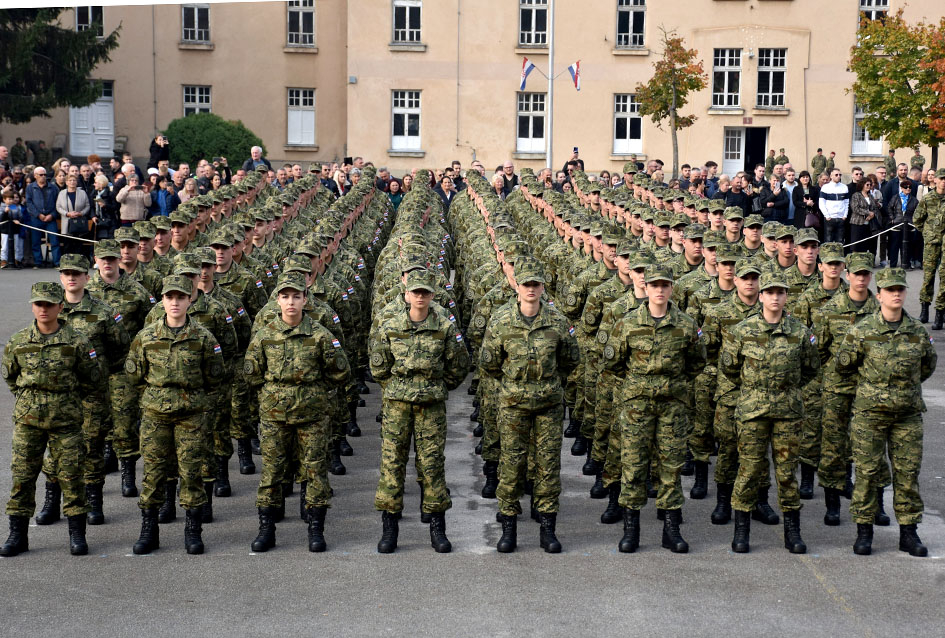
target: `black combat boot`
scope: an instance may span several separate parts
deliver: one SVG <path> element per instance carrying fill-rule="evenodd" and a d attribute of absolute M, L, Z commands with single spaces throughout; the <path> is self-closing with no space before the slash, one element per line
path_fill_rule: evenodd
<path fill-rule="evenodd" d="M 431 545 L 436 553 L 447 553 L 451 552 L 452 546 L 446 535 L 445 512 L 439 512 L 431 514 L 430 530 Z"/>
<path fill-rule="evenodd" d="M 824 488 L 826 508 L 826 512 L 824 518 L 824 524 L 828 526 L 840 526 L 840 490 L 829 488 Z"/>
<path fill-rule="evenodd" d="M 89 550 L 86 538 L 86 529 L 87 519 L 85 514 L 68 516 L 68 528 L 70 547 L 70 554 L 76 556 L 83 555 L 87 555 Z"/>
<path fill-rule="evenodd" d="M 496 498 L 496 489 L 498 485 L 498 478 L 497 473 L 498 467 L 498 463 L 493 461 L 486 461 L 483 466 L 483 471 L 486 480 L 483 487 L 481 493 L 482 498 L 488 499 L 492 499 Z"/>
<path fill-rule="evenodd" d="M 40 511 L 35 518 L 37 525 L 50 525 L 57 521 L 61 518 L 60 510 L 61 488 L 59 484 L 47 480 L 45 484 L 45 497 L 43 505 Z"/>
<path fill-rule="evenodd" d="M 503 553 L 510 553 L 515 551 L 517 544 L 517 516 L 510 516 L 499 514 L 500 521 L 502 525 L 502 535 L 499 540 L 496 547 L 498 552 Z"/>
<path fill-rule="evenodd" d="M 639 541 L 640 527 L 639 523 L 640 511 L 627 508 L 623 510 L 624 534 L 618 545 L 618 550 L 622 553 L 634 553 L 639 547 Z"/>
<path fill-rule="evenodd" d="M 760 488 L 758 492 L 756 504 L 751 513 L 752 518 L 766 525 L 777 525 L 780 521 L 780 517 L 770 506 L 768 502 L 768 488 Z"/>
<path fill-rule="evenodd" d="M 689 549 L 688 543 L 682 538 L 679 527 L 682 519 L 680 508 L 671 510 L 666 510 L 666 515 L 664 523 L 662 541 L 662 547 L 669 549 L 674 553 L 687 553 Z"/>
<path fill-rule="evenodd" d="M 103 450 L 104 472 L 107 474 L 117 472 L 119 467 L 118 458 L 114 451 L 114 449 L 111 442 L 105 441 Z"/>
<path fill-rule="evenodd" d="M 530 518 L 536 522 L 540 522 L 540 516 L 538 511 L 535 505 L 535 497 L 533 492 L 530 496 Z"/>
<path fill-rule="evenodd" d="M 271 508 L 265 507 L 258 508 L 259 528 L 258 534 L 251 544 L 251 551 L 258 553 L 263 553 L 276 546 L 276 539 L 275 535 L 276 527 L 272 514 Z"/>
<path fill-rule="evenodd" d="M 261 448 L 260 441 L 258 435 L 250 436 L 250 444 L 253 455 L 261 456 Z"/>
<path fill-rule="evenodd" d="M 141 510 L 142 518 L 141 530 L 139 538 L 133 547 L 133 553 L 137 555 L 146 554 L 150 553 L 154 550 L 159 548 L 159 536 L 158 511 L 156 507 Z"/>
<path fill-rule="evenodd" d="M 137 459 L 133 457 L 120 459 L 121 473 L 121 489 L 123 497 L 134 497 L 138 496 L 138 490 L 135 484 L 136 476 L 135 464 Z"/>
<path fill-rule="evenodd" d="M 846 473 L 844 486 L 841 492 L 841 495 L 848 500 L 852 499 L 854 486 L 853 473 L 853 465 L 852 462 L 846 464 Z"/>
<path fill-rule="evenodd" d="M 237 452 L 239 463 L 239 472 L 243 475 L 251 475 L 255 473 L 256 467 L 252 457 L 251 444 L 248 438 L 237 439 Z"/>
<path fill-rule="evenodd" d="M 0 556 L 7 557 L 12 557 L 29 550 L 28 543 L 28 529 L 29 525 L 27 516 L 22 516 L 10 515 L 9 520 L 10 534 L 2 546 L 0 546 Z"/>
<path fill-rule="evenodd" d="M 213 506 L 214 486 L 214 482 L 205 482 L 204 487 L 207 500 L 203 507 L 197 511 L 201 516 L 201 522 L 205 524 L 213 523 Z"/>
<path fill-rule="evenodd" d="M 474 449 L 474 453 L 477 455 L 481 455 L 482 453 L 483 443 L 482 439 L 480 439 Z"/>
<path fill-rule="evenodd" d="M 917 524 L 900 525 L 900 536 L 899 547 L 900 551 L 908 552 L 911 556 L 918 557 L 925 557 L 929 554 L 927 548 L 921 541 L 917 533 Z"/>
<path fill-rule="evenodd" d="M 723 525 L 728 523 L 732 517 L 731 499 L 733 488 L 732 484 L 717 483 L 717 504 L 711 515 L 711 522 L 716 525 Z"/>
<path fill-rule="evenodd" d="M 784 546 L 793 554 L 805 554 L 808 548 L 802 539 L 800 532 L 800 527 L 799 510 L 790 511 L 784 512 L 784 521 L 783 525 L 784 531 Z"/>
<path fill-rule="evenodd" d="M 474 408 L 472 413 L 470 414 L 469 419 L 472 422 L 478 422 L 480 418 L 480 407 L 478 403 L 474 402 Z"/>
<path fill-rule="evenodd" d="M 103 511 L 103 484 L 87 484 L 86 489 L 86 494 L 90 509 L 87 515 L 87 521 L 89 525 L 101 525 L 105 523 L 105 519 Z"/>
<path fill-rule="evenodd" d="M 565 430 L 563 436 L 566 438 L 575 438 L 580 432 L 583 423 L 572 415 L 571 414 L 568 425 Z"/>
<path fill-rule="evenodd" d="M 690 498 L 696 500 L 705 499 L 707 495 L 708 477 L 708 463 L 701 461 L 694 461 L 694 481 L 693 486 L 690 492 Z"/>
<path fill-rule="evenodd" d="M 929 319 L 930 302 L 922 302 L 918 320 L 922 323 L 928 323 Z"/>
<path fill-rule="evenodd" d="M 811 500 L 813 496 L 814 480 L 816 469 L 816 467 L 800 462 L 801 478 L 799 486 L 799 494 L 801 499 L 806 500 Z"/>
<path fill-rule="evenodd" d="M 874 515 L 874 524 L 881 526 L 889 526 L 891 522 L 889 515 L 885 512 L 884 505 L 884 487 L 881 486 L 877 488 L 878 507 Z"/>
<path fill-rule="evenodd" d="M 597 470 L 595 474 L 595 480 L 590 490 L 589 494 L 592 499 L 600 499 L 607 498 L 609 493 L 608 489 L 603 484 L 602 472 L 603 474 L 602 464 L 597 463 Z"/>
<path fill-rule="evenodd" d="M 620 521 L 624 516 L 624 509 L 619 504 L 620 486 L 620 482 L 614 482 L 607 488 L 608 492 L 608 504 L 605 510 L 600 517 L 601 523 L 606 524 L 614 524 Z"/>
<path fill-rule="evenodd" d="M 687 450 L 685 460 L 680 472 L 681 476 L 692 476 L 694 472 L 693 457 L 691 451 Z"/>
<path fill-rule="evenodd" d="M 307 482 L 300 482 L 300 519 L 306 522 L 309 522 L 309 513 L 306 501 L 307 486 Z"/>
<path fill-rule="evenodd" d="M 467 395 L 473 396 L 477 394 L 479 384 L 479 380 L 473 379 L 467 389 Z"/>
<path fill-rule="evenodd" d="M 945 324 L 945 310 L 936 309 L 934 322 L 931 326 L 932 330 L 940 330 L 943 328 L 943 324 Z"/>
<path fill-rule="evenodd" d="M 396 515 L 393 513 L 384 511 L 382 514 L 382 536 L 378 544 L 377 549 L 379 553 L 387 554 L 392 553 L 396 550 L 399 531 L 399 524 Z"/>
<path fill-rule="evenodd" d="M 363 371 L 358 371 L 356 374 L 356 381 L 358 393 L 361 395 L 370 394 L 370 390 L 365 381 L 365 376 Z"/>
<path fill-rule="evenodd" d="M 588 439 L 579 433 L 575 438 L 574 443 L 572 444 L 570 452 L 572 456 L 583 456 L 587 453 L 588 445 Z"/>
<path fill-rule="evenodd" d="M 308 509 L 308 540 L 310 552 L 324 552 L 328 548 L 324 537 L 324 525 L 327 507 L 313 507 Z"/>
<path fill-rule="evenodd" d="M 645 487 L 647 496 L 649 499 L 653 499 L 657 498 L 658 494 L 658 490 L 653 481 L 654 477 L 649 475 L 645 481 Z"/>
<path fill-rule="evenodd" d="M 540 531 L 540 545 L 546 553 L 561 553 L 562 547 L 555 534 L 556 526 L 556 513 L 539 513 Z"/>
<path fill-rule="evenodd" d="M 186 516 L 184 533 L 185 547 L 187 554 L 196 555 L 204 553 L 204 545 L 202 539 L 202 525 L 203 515 L 202 510 L 204 506 L 197 506 L 197 507 L 186 510 Z"/>
<path fill-rule="evenodd" d="M 587 457 L 585 462 L 582 467 L 582 474 L 585 476 L 592 476 L 596 474 L 598 470 L 598 464 L 593 460 L 591 456 L 592 452 L 592 445 L 588 444 L 587 447 Z"/>
<path fill-rule="evenodd" d="M 361 431 L 357 419 L 357 406 L 352 402 L 349 406 L 349 420 L 345 427 L 345 431 L 348 436 L 357 437 L 361 437 Z"/>
<path fill-rule="evenodd" d="M 337 440 L 332 443 L 329 459 L 329 472 L 333 475 L 343 475 L 346 473 L 346 469 L 341 460 L 340 441 Z"/>
<path fill-rule="evenodd" d="M 484 432 L 484 427 L 481 423 L 477 423 L 472 432 L 472 435 L 477 438 L 483 437 Z"/>
<path fill-rule="evenodd" d="M 228 458 L 221 456 L 216 457 L 217 464 L 216 481 L 215 480 L 214 494 L 218 497 L 228 497 L 232 495 L 231 486 L 229 481 L 228 466 Z"/>
<path fill-rule="evenodd" d="M 160 507 L 158 511 L 158 522 L 162 524 L 170 523 L 176 519 L 176 506 L 177 492 L 176 494 L 177 483 L 177 479 L 172 479 L 165 482 L 164 489 L 164 502 Z"/>
<path fill-rule="evenodd" d="M 738 553 L 748 553 L 750 549 L 749 543 L 751 516 L 750 512 L 735 510 L 734 515 L 735 526 L 732 547 L 733 552 Z"/>
<path fill-rule="evenodd" d="M 354 452 L 352 447 L 345 437 L 342 437 L 339 441 L 339 452 L 341 456 L 353 456 Z"/>
<path fill-rule="evenodd" d="M 856 555 L 870 555 L 873 538 L 873 524 L 861 524 L 857 523 L 857 536 L 853 546 L 853 550 Z"/>

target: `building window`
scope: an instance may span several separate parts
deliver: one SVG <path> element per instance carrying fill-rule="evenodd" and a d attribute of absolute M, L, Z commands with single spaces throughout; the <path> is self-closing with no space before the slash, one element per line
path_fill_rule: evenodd
<path fill-rule="evenodd" d="M 644 47 L 645 0 L 617 0 L 617 31 L 616 42 L 618 48 Z"/>
<path fill-rule="evenodd" d="M 287 109 L 287 145 L 315 146 L 315 89 L 307 88 L 289 88 L 288 92 Z"/>
<path fill-rule="evenodd" d="M 784 95 L 786 58 L 786 48 L 760 48 L 759 53 L 757 107 L 785 108 Z"/>
<path fill-rule="evenodd" d="M 421 39 L 421 0 L 393 0 L 393 43 L 419 43 Z"/>
<path fill-rule="evenodd" d="M 314 46 L 315 31 L 314 26 L 315 13 L 314 8 L 314 0 L 287 0 L 287 17 L 288 21 L 287 34 L 287 46 Z"/>
<path fill-rule="evenodd" d="M 614 130 L 613 153 L 617 155 L 623 154 L 642 153 L 642 119 L 639 113 L 640 105 L 634 94 L 614 94 Z"/>
<path fill-rule="evenodd" d="M 85 31 L 91 29 L 95 31 L 98 37 L 104 37 L 103 24 L 103 6 L 78 6 L 75 8 L 76 24 L 76 31 Z"/>
<path fill-rule="evenodd" d="M 518 93 L 516 152 L 536 153 L 545 151 L 545 137 L 544 133 L 545 119 L 545 109 L 546 93 Z"/>
<path fill-rule="evenodd" d="M 206 43 L 210 41 L 209 16 L 209 6 L 203 5 L 182 5 L 182 41 L 187 42 L 191 42 Z"/>
<path fill-rule="evenodd" d="M 713 59 L 713 107 L 727 108 L 740 106 L 741 48 L 723 48 L 714 50 Z"/>
<path fill-rule="evenodd" d="M 211 86 L 183 85 L 183 108 L 185 116 L 197 113 L 207 113 L 211 112 Z"/>
<path fill-rule="evenodd" d="M 392 139 L 391 146 L 392 150 L 417 150 L 421 149 L 420 140 L 420 91 L 412 90 L 393 90 L 392 95 Z"/>
<path fill-rule="evenodd" d="M 519 45 L 526 46 L 547 46 L 547 0 L 520 0 L 520 14 Z"/>
<path fill-rule="evenodd" d="M 873 138 L 862 124 L 865 117 L 865 113 L 861 105 L 855 104 L 853 123 L 853 130 L 852 155 L 868 155 L 877 156 L 882 155 L 883 151 L 882 146 L 882 138 Z"/>
<path fill-rule="evenodd" d="M 859 0 L 859 17 L 860 23 L 865 20 L 876 20 L 885 21 L 889 8 L 889 0 Z"/>

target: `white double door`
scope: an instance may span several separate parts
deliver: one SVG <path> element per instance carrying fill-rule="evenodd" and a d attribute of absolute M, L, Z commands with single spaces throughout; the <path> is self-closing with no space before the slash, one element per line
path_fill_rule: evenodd
<path fill-rule="evenodd" d="M 98 154 L 105 161 L 113 155 L 114 141 L 114 101 L 110 99 L 100 99 L 90 106 L 79 108 L 70 108 L 70 129 L 69 154 L 77 156 L 86 156 L 90 154 Z"/>

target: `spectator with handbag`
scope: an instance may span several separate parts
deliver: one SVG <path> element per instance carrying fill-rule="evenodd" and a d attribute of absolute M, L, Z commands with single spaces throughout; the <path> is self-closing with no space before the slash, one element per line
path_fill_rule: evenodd
<path fill-rule="evenodd" d="M 86 254 L 85 242 L 72 238 L 86 238 L 89 232 L 90 203 L 85 190 L 78 187 L 78 177 L 70 174 L 66 179 L 66 188 L 58 193 L 56 209 L 60 217 L 60 232 L 69 237 L 63 241 L 63 254 Z"/>
<path fill-rule="evenodd" d="M 872 193 L 874 183 L 872 178 L 868 176 L 860 178 L 850 199 L 849 213 L 850 233 L 851 244 L 855 244 L 850 252 L 869 252 L 875 255 L 876 247 L 876 240 L 860 241 L 868 238 L 882 230 L 882 213 L 880 204 Z"/>
<path fill-rule="evenodd" d="M 93 212 L 92 221 L 94 225 L 93 234 L 96 240 L 112 238 L 115 230 L 120 224 L 118 213 L 118 205 L 109 187 L 108 180 L 104 174 L 98 174 L 95 179 L 92 197 Z"/>

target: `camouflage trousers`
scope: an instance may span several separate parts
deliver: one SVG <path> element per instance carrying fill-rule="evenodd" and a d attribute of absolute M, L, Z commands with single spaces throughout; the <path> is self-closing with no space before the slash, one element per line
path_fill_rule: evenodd
<path fill-rule="evenodd" d="M 165 502 L 164 483 L 177 475 L 180 479 L 180 505 L 186 509 L 198 508 L 206 502 L 203 480 L 207 465 L 209 435 L 207 431 L 206 418 L 203 413 L 173 417 L 166 417 L 145 412 L 141 420 L 141 455 L 143 460 L 142 483 L 139 505 L 141 509 L 160 506 Z"/>
<path fill-rule="evenodd" d="M 939 270 L 942 259 L 942 244 L 931 244 L 926 241 L 923 251 L 923 282 L 919 294 L 919 302 L 931 303 L 934 295 L 936 272 L 939 271 L 939 293 L 935 298 L 934 309 L 939 310 L 945 310 L 945 269 Z"/>
<path fill-rule="evenodd" d="M 140 455 L 138 390 L 129 380 L 127 375 L 123 370 L 109 375 L 109 392 L 113 429 L 112 433 L 114 450 L 119 458 L 132 458 L 137 459 Z"/>
<path fill-rule="evenodd" d="M 853 460 L 850 444 L 850 423 L 854 394 L 840 394 L 824 390 L 823 397 L 822 436 L 820 461 L 818 465 L 818 481 L 823 488 L 844 489 L 847 464 Z M 882 486 L 890 486 L 891 480 L 888 467 L 884 465 L 883 469 L 879 470 L 877 478 Z"/>
<path fill-rule="evenodd" d="M 86 514 L 89 510 L 86 498 L 83 470 L 84 444 L 82 429 L 79 425 L 64 428 L 46 429 L 23 424 L 15 421 L 12 436 L 12 449 L 11 470 L 12 478 L 11 495 L 6 507 L 6 513 L 11 516 L 32 516 L 35 510 L 35 495 L 36 481 L 41 471 L 47 446 L 57 473 L 57 478 L 62 490 L 63 503 L 62 510 L 66 516 Z"/>
<path fill-rule="evenodd" d="M 480 404 L 480 422 L 483 426 L 482 447 L 481 459 L 485 462 L 498 462 L 500 458 L 500 441 L 498 425 L 498 411 L 497 396 L 499 387 L 497 382 L 487 375 L 481 377 L 478 392 Z"/>
<path fill-rule="evenodd" d="M 232 368 L 234 372 L 231 390 L 230 437 L 234 439 L 241 439 L 256 436 L 256 432 L 258 420 L 258 394 L 250 390 L 243 375 L 243 356 L 235 358 Z"/>
<path fill-rule="evenodd" d="M 581 435 L 592 441 L 596 434 L 596 409 L 599 360 L 591 349 L 582 349 L 582 365 L 584 369 L 584 374 L 582 385 L 583 414 Z"/>
<path fill-rule="evenodd" d="M 738 471 L 732 495 L 732 508 L 741 511 L 750 511 L 755 507 L 759 490 L 765 489 L 770 479 L 768 460 L 768 450 L 771 446 L 776 479 L 778 486 L 778 503 L 782 512 L 796 511 L 801 507 L 795 470 L 797 466 L 801 426 L 801 419 L 783 419 L 760 417 L 738 422 Z"/>
<path fill-rule="evenodd" d="M 707 366 L 696 378 L 694 384 L 693 428 L 689 440 L 689 448 L 695 461 L 708 463 L 714 448 L 713 423 L 716 407 L 714 397 L 718 369 L 714 366 Z"/>
<path fill-rule="evenodd" d="M 716 403 L 713 431 L 714 439 L 719 445 L 714 473 L 714 477 L 717 484 L 734 484 L 737 475 L 739 462 L 737 427 L 735 416 L 735 407 L 726 401 Z"/>
<path fill-rule="evenodd" d="M 537 511 L 543 513 L 556 513 L 559 508 L 559 498 L 561 491 L 561 462 L 563 407 L 559 404 L 539 410 L 528 410 L 502 404 L 498 410 L 498 424 L 501 440 L 501 448 L 498 472 L 499 483 L 496 491 L 500 514 L 511 516 L 521 513 L 520 500 L 524 490 L 526 480 L 530 474 L 533 482 L 533 501 Z M 529 469 L 529 451 L 534 441 L 534 470 Z"/>
<path fill-rule="evenodd" d="M 103 484 L 105 480 L 104 461 L 104 446 L 107 436 L 110 431 L 110 413 L 107 394 L 102 395 L 82 400 L 83 419 L 82 430 L 84 444 L 83 469 L 86 485 L 93 485 Z M 50 452 L 44 459 L 42 469 L 48 481 L 54 483 L 58 481 L 58 464 Z"/>
<path fill-rule="evenodd" d="M 446 412 L 445 401 L 421 404 L 392 400 L 384 398 L 382 402 L 383 421 L 381 430 L 382 442 L 380 476 L 375 497 L 375 509 L 394 513 L 402 511 L 406 468 L 409 456 L 411 436 L 416 438 L 416 457 L 422 479 L 423 496 L 422 511 L 428 513 L 444 512 L 453 506 L 446 487 L 445 470 Z"/>
<path fill-rule="evenodd" d="M 580 363 L 567 377 L 565 385 L 565 403 L 570 409 L 571 417 L 577 420 L 582 420 L 584 411 L 583 400 L 583 376 L 584 368 Z"/>
<path fill-rule="evenodd" d="M 865 411 L 855 411 L 851 422 L 851 435 L 854 461 L 856 466 L 856 481 L 850 507 L 851 515 L 855 523 L 871 524 L 878 506 L 877 488 L 883 486 L 883 476 L 888 470 L 884 455 L 888 447 L 888 456 L 892 466 L 893 502 L 897 521 L 901 526 L 921 523 L 924 506 L 920 495 L 918 479 L 921 465 L 923 441 L 923 427 L 921 414 L 904 415 Z"/>
<path fill-rule="evenodd" d="M 610 371 L 601 370 L 596 376 L 597 382 L 595 393 L 596 399 L 594 433 L 592 444 L 592 453 L 591 458 L 598 463 L 605 463 L 607 459 L 610 445 L 611 435 L 616 417 L 613 399 L 613 393 L 617 379 Z"/>
<path fill-rule="evenodd" d="M 802 397 L 805 415 L 802 421 L 802 425 L 799 455 L 800 462 L 816 468 L 820 464 L 821 452 L 822 424 L 824 403 L 823 396 L 822 375 L 818 375 L 816 379 L 810 382 L 802 388 Z"/>
<path fill-rule="evenodd" d="M 231 416 L 233 380 L 230 376 L 218 387 L 208 394 L 212 407 L 207 414 L 208 424 L 208 430 L 212 437 L 212 444 L 211 449 L 214 456 L 228 459 L 233 455 L 234 449 L 232 441 L 232 414 Z"/>
<path fill-rule="evenodd" d="M 656 504 L 658 508 L 673 510 L 682 508 L 684 500 L 681 484 L 680 471 L 684 461 L 688 437 L 690 432 L 688 403 L 673 397 L 636 397 L 621 403 L 618 419 L 621 437 L 621 456 L 622 476 L 619 502 L 621 506 L 635 510 L 642 509 L 647 502 L 646 481 L 650 473 L 651 461 L 654 455 L 658 458 L 658 479 Z"/>
<path fill-rule="evenodd" d="M 256 499 L 256 507 L 279 507 L 283 504 L 282 485 L 299 478 L 301 482 L 307 482 L 306 507 L 329 507 L 331 498 L 326 450 L 328 443 L 331 424 L 329 415 L 323 414 L 319 420 L 311 423 L 297 424 L 273 423 L 262 421 L 260 425 L 260 443 L 262 455 L 262 472 Z M 297 477 L 293 466 L 298 459 L 299 471 Z"/>

